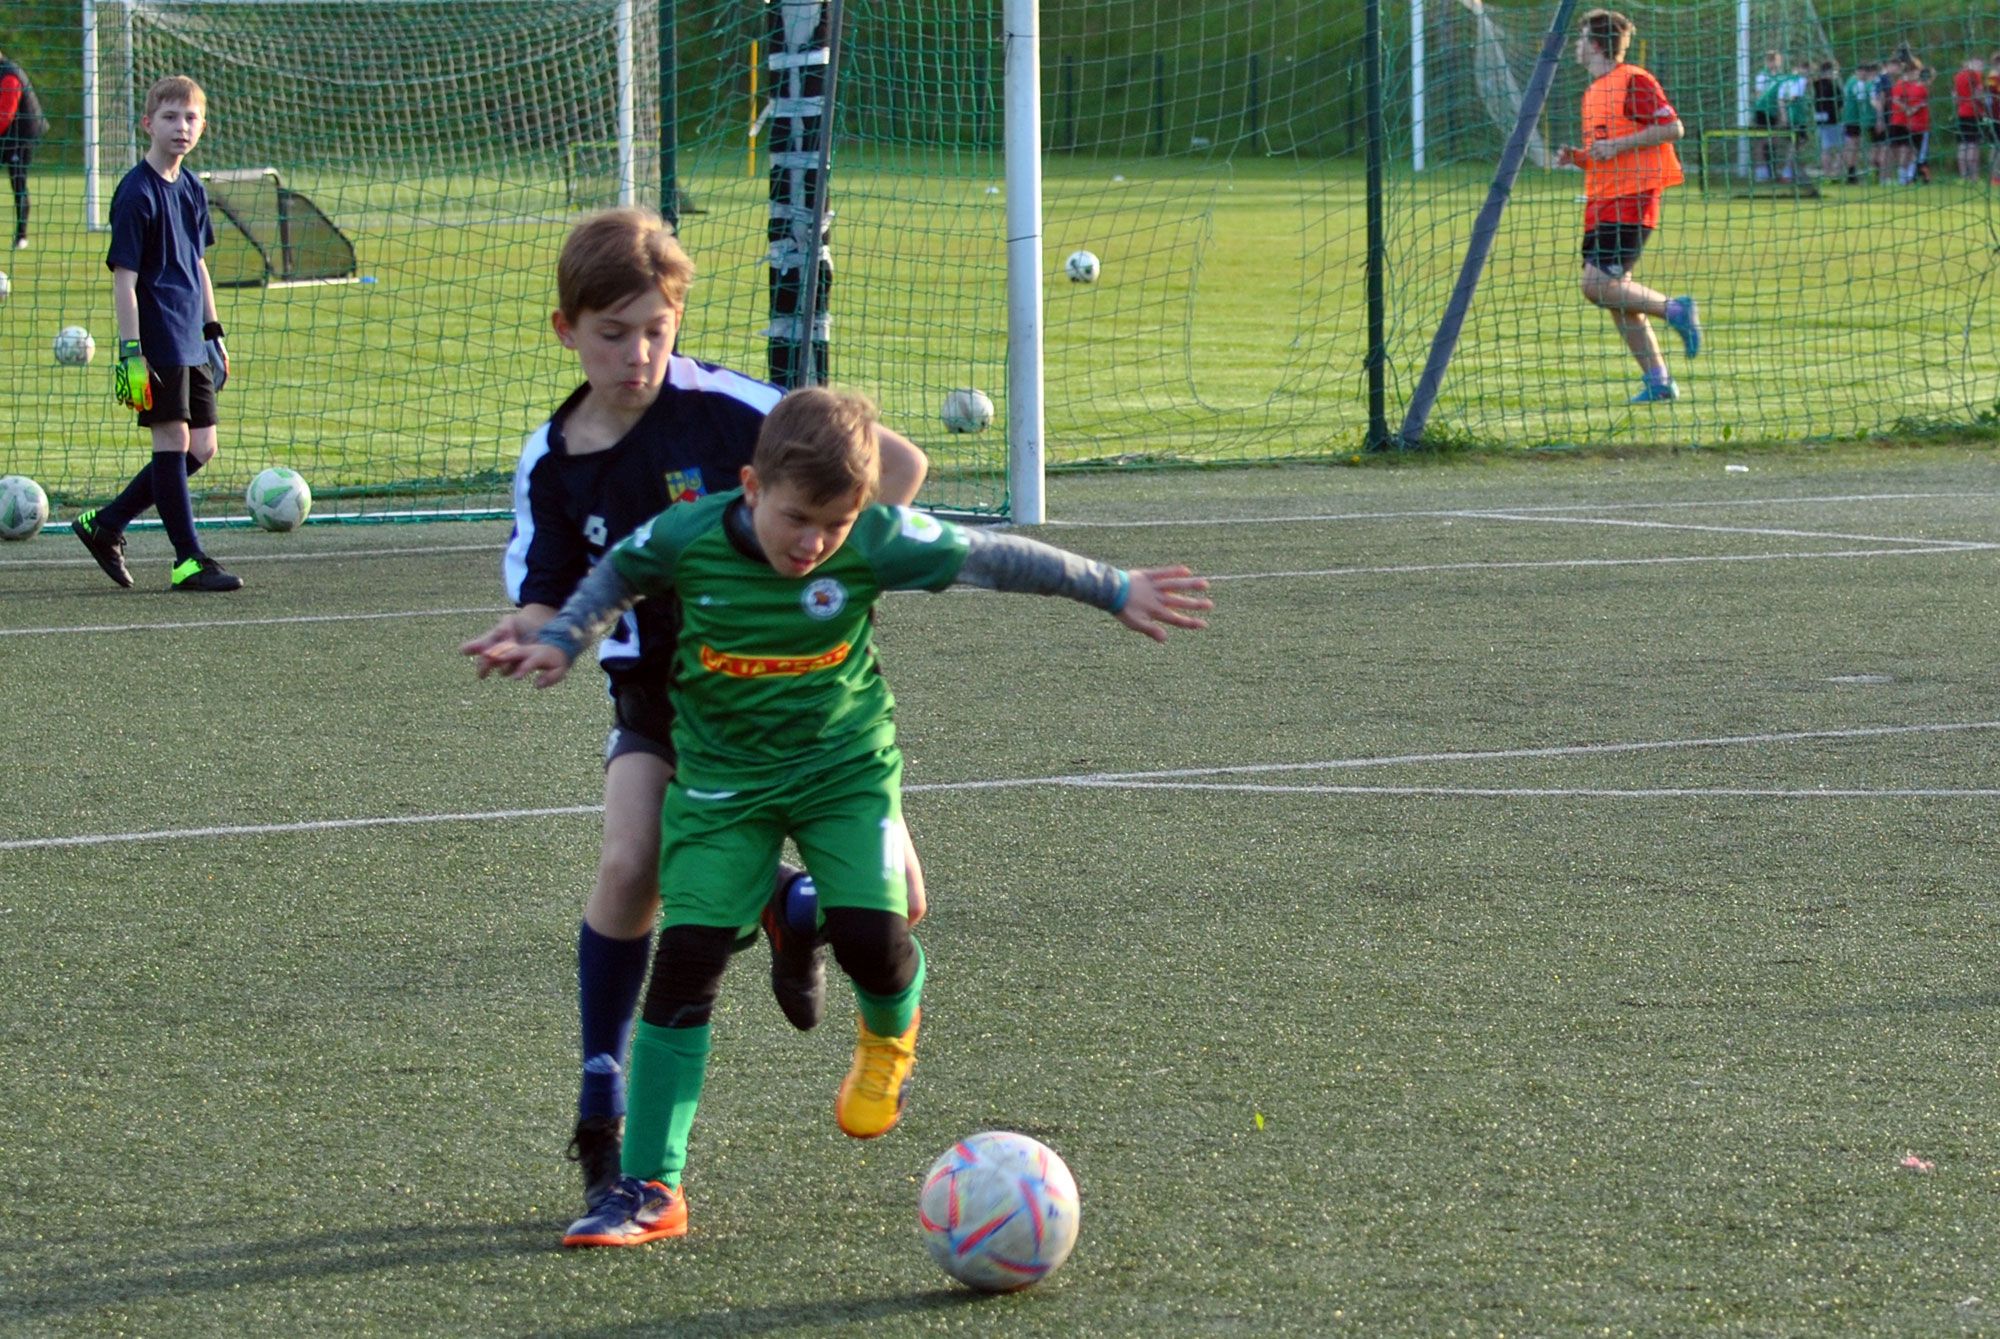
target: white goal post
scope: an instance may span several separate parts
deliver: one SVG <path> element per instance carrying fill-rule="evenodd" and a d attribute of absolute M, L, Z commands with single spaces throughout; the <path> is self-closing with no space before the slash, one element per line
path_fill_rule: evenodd
<path fill-rule="evenodd" d="M 106 173 L 114 183 L 139 158 L 139 124 L 144 90 L 153 80 L 178 71 L 146 69 L 137 59 L 136 30 L 146 14 L 231 9 L 279 9 L 307 4 L 372 8 L 407 7 L 413 0 L 81 0 L 84 223 L 90 232 L 108 229 Z M 634 26 L 634 0 L 615 0 L 611 8 L 615 39 L 615 113 L 619 204 L 631 205 L 639 199 Z M 477 0 L 482 5 L 541 6 L 544 0 Z M 440 0 L 416 0 L 436 5 L 442 14 L 451 7 Z"/>

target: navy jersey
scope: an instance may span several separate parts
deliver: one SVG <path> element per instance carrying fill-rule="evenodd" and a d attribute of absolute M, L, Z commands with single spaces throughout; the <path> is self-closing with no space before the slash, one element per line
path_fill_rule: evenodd
<path fill-rule="evenodd" d="M 591 567 L 616 543 L 671 505 L 738 487 L 764 417 L 782 395 L 781 389 L 719 367 L 674 354 L 658 399 L 624 437 L 604 451 L 570 455 L 564 443 L 564 423 L 588 388 L 579 388 L 526 442 L 514 479 L 515 528 L 502 563 L 507 594 L 518 605 L 536 603 L 560 607 Z M 614 680 L 643 675 L 664 682 L 670 679 L 679 623 L 679 609 L 673 600 L 641 601 L 598 646 L 599 661 Z"/>
<path fill-rule="evenodd" d="M 184 167 L 171 183 L 143 159 L 118 184 L 110 206 L 111 239 L 106 266 L 136 271 L 140 340 L 145 359 L 156 368 L 205 366 L 208 354 L 202 333 L 206 314 L 200 267 L 203 254 L 215 241 L 205 189 L 195 174 Z"/>

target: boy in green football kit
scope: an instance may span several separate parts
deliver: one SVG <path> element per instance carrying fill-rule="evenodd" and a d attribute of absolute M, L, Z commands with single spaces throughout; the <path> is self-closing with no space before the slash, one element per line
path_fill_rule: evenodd
<path fill-rule="evenodd" d="M 817 884 L 821 923 L 837 963 L 853 982 L 860 1018 L 855 1058 L 835 1100 L 839 1128 L 856 1139 L 883 1135 L 900 1119 L 915 1056 L 925 958 L 908 928 L 898 752 L 891 695 L 872 648 L 870 611 L 885 591 L 962 585 L 1063 596 L 1103 608 L 1127 626 L 1163 641 L 1168 627 L 1200 628 L 1206 582 L 1179 567 L 1126 572 L 1022 537 L 961 528 L 907 508 L 873 505 L 878 469 L 873 407 L 860 397 L 814 387 L 788 394 L 767 416 L 741 488 L 675 507 L 640 527 L 601 561 L 533 642 L 489 648 L 487 664 L 546 687 L 560 681 L 588 644 L 641 598 L 678 595 L 684 619 L 677 645 L 674 737 L 680 763 L 663 805 L 660 937 L 631 1061 L 622 1179 L 564 1238 L 569 1246 L 627 1246 L 686 1233 L 687 1213 L 681 1179 L 710 1047 L 709 1018 L 733 944 L 759 924 L 784 839 L 792 838 Z"/>

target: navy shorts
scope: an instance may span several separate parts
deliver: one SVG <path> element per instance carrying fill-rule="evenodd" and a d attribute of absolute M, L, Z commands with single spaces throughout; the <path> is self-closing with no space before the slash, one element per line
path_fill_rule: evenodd
<path fill-rule="evenodd" d="M 153 408 L 139 411 L 136 419 L 139 425 L 148 427 L 161 424 L 185 423 L 192 429 L 214 427 L 217 423 L 217 398 L 210 368 L 204 364 L 196 367 L 150 367 L 150 377 Z"/>
<path fill-rule="evenodd" d="M 1607 222 L 1596 225 L 1585 232 L 1581 249 L 1583 263 L 1596 268 L 1613 278 L 1622 278 L 1635 266 L 1652 230 L 1638 223 Z"/>
<path fill-rule="evenodd" d="M 674 711 L 666 687 L 629 680 L 613 681 L 611 688 L 615 715 L 614 724 L 607 738 L 604 759 L 607 768 L 616 758 L 633 753 L 642 753 L 661 758 L 671 766 L 677 761 L 671 738 Z"/>

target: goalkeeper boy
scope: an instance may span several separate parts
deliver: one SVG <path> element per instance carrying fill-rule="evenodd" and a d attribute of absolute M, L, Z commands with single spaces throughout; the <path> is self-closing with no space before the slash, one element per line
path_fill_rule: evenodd
<path fill-rule="evenodd" d="M 873 407 L 863 398 L 818 387 L 791 392 L 766 417 L 741 488 L 673 508 L 643 525 L 599 563 L 533 643 L 499 646 L 485 653 L 489 665 L 546 687 L 560 681 L 586 645 L 641 600 L 677 594 L 683 614 L 673 692 L 678 769 L 662 806 L 661 932 L 633 1053 L 622 1179 L 564 1238 L 569 1246 L 627 1246 L 686 1233 L 687 1211 L 681 1180 L 710 1047 L 710 1015 L 733 943 L 760 920 L 784 839 L 792 838 L 816 882 L 823 930 L 859 1002 L 859 1043 L 834 1105 L 838 1126 L 854 1138 L 881 1136 L 900 1119 L 914 1062 L 925 960 L 905 917 L 904 842 L 892 700 L 871 642 L 871 610 L 885 591 L 966 585 L 1064 596 L 1102 608 L 1129 627 L 1163 641 L 1169 627 L 1200 628 L 1206 582 L 1177 567 L 1127 572 L 1019 537 L 960 528 L 915 511 L 874 504 L 879 469 Z"/>
<path fill-rule="evenodd" d="M 1581 290 L 1587 300 L 1608 312 L 1641 370 L 1644 382 L 1631 403 L 1674 401 L 1679 394 L 1648 319 L 1659 316 L 1679 335 L 1690 360 L 1700 352 L 1700 329 L 1693 297 L 1668 298 L 1631 278 L 1640 254 L 1659 222 L 1661 193 L 1684 180 L 1674 144 L 1685 130 L 1655 77 L 1623 59 L 1635 32 L 1633 23 L 1621 13 L 1596 8 L 1583 16 L 1575 50 L 1577 59 L 1593 79 L 1582 100 L 1583 149 L 1567 145 L 1558 152 L 1562 162 L 1584 169 L 1586 185 Z"/>

